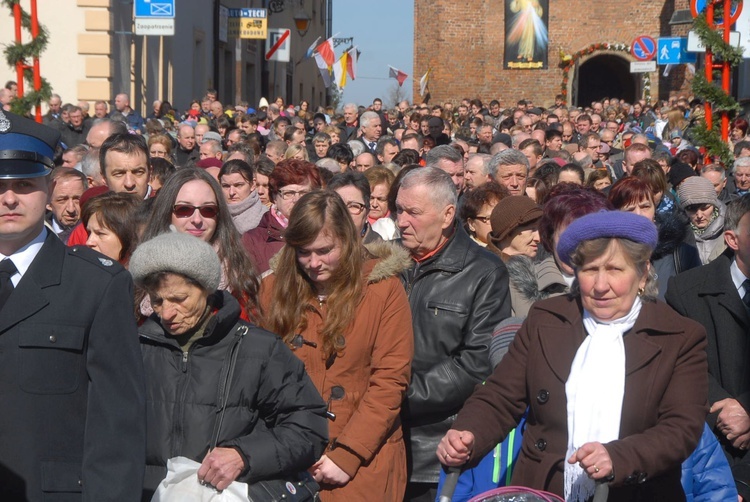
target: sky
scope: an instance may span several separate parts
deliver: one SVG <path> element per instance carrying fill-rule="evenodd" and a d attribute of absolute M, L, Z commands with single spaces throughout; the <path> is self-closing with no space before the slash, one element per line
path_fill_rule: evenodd
<path fill-rule="evenodd" d="M 412 96 L 413 76 L 414 11 L 413 0 L 333 0 L 333 20 L 332 33 L 339 38 L 354 37 L 354 43 L 361 53 L 358 62 L 357 80 L 346 82 L 342 103 L 351 102 L 367 106 L 377 97 L 381 98 L 385 105 L 393 105 L 391 98 L 398 83 L 394 78 L 388 78 L 390 65 L 410 75 L 401 88 L 403 99 L 411 100 Z M 349 46 L 341 43 L 336 49 L 337 57 Z"/>

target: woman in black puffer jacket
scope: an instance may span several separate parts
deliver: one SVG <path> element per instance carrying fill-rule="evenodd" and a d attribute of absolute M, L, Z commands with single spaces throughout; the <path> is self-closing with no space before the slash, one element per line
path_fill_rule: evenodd
<path fill-rule="evenodd" d="M 168 233 L 141 244 L 131 258 L 130 269 L 135 281 L 148 292 L 154 312 L 139 329 L 146 379 L 147 413 L 146 469 L 143 497 L 147 501 L 167 474 L 166 464 L 168 459 L 182 455 L 202 464 L 197 477 L 221 490 L 236 480 L 249 483 L 307 470 L 319 457 L 328 441 L 325 404 L 307 375 L 302 364 L 277 336 L 240 319 L 240 304 L 227 291 L 217 291 L 221 272 L 218 257 L 209 244 L 187 234 Z M 223 421 L 217 431 L 220 387 L 225 380 L 229 382 Z M 216 448 L 210 450 L 213 439 L 218 433 Z"/>

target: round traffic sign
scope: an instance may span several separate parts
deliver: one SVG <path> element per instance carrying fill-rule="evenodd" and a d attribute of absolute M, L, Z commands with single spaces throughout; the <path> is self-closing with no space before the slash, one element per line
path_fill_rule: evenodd
<path fill-rule="evenodd" d="M 653 59 L 655 55 L 657 47 L 656 41 L 650 36 L 643 35 L 635 38 L 631 45 L 631 55 L 640 61 L 648 61 Z"/>
<path fill-rule="evenodd" d="M 690 0 L 690 9 L 693 17 L 695 18 L 707 8 L 707 0 Z M 741 14 L 743 2 L 741 1 L 735 1 L 730 15 L 730 24 L 734 24 Z M 715 24 L 723 24 L 722 20 L 718 18 L 714 19 Z"/>

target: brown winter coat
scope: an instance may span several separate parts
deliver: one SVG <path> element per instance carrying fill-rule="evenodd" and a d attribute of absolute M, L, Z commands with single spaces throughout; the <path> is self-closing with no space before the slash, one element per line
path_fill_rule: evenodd
<path fill-rule="evenodd" d="M 367 284 L 353 323 L 345 334 L 346 347 L 327 370 L 322 353 L 323 342 L 318 332 L 326 316 L 326 303 L 311 302 L 307 317 L 307 328 L 301 333 L 305 340 L 317 343 L 317 349 L 304 345 L 294 352 L 302 360 L 311 379 L 336 416 L 335 421 L 329 421 L 330 442 L 326 455 L 353 479 L 343 487 L 325 487 L 320 496 L 323 502 L 366 500 L 402 500 L 407 481 L 405 447 L 399 415 L 401 404 L 410 381 L 413 352 L 413 336 L 410 306 L 397 274 L 410 265 L 409 253 L 393 244 L 381 243 L 368 246 L 368 250 L 379 258 L 367 260 L 364 267 Z M 261 291 L 261 305 L 265 312 L 270 308 L 271 293 L 276 276 L 272 273 L 263 280 Z M 342 400 L 329 400 L 333 386 L 343 387 L 345 393 Z"/>
<path fill-rule="evenodd" d="M 708 385 L 705 329 L 697 323 L 682 317 L 662 302 L 645 301 L 634 327 L 623 335 L 626 358 L 625 391 L 621 415 L 620 438 L 604 445 L 612 460 L 615 476 L 610 488 L 608 501 L 674 501 L 685 500 L 680 481 L 681 463 L 695 450 L 705 421 Z M 563 494 L 563 470 L 567 445 L 567 403 L 565 388 L 573 359 L 586 334 L 583 326 L 580 299 L 566 295 L 536 302 L 506 355 L 483 387 L 479 385 L 454 422 L 453 429 L 472 432 L 476 437 L 473 459 L 480 459 L 514 427 L 528 406 L 529 412 L 520 455 L 513 473 L 512 483 Z"/>

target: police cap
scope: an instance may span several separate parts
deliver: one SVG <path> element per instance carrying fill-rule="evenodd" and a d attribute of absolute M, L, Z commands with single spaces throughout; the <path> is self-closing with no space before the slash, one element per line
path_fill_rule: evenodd
<path fill-rule="evenodd" d="M 10 112 L 0 110 L 0 179 L 14 179 L 39 177 L 48 175 L 54 167 L 53 161 L 55 149 L 60 139 L 60 132 L 50 127 L 38 123 Z"/>

